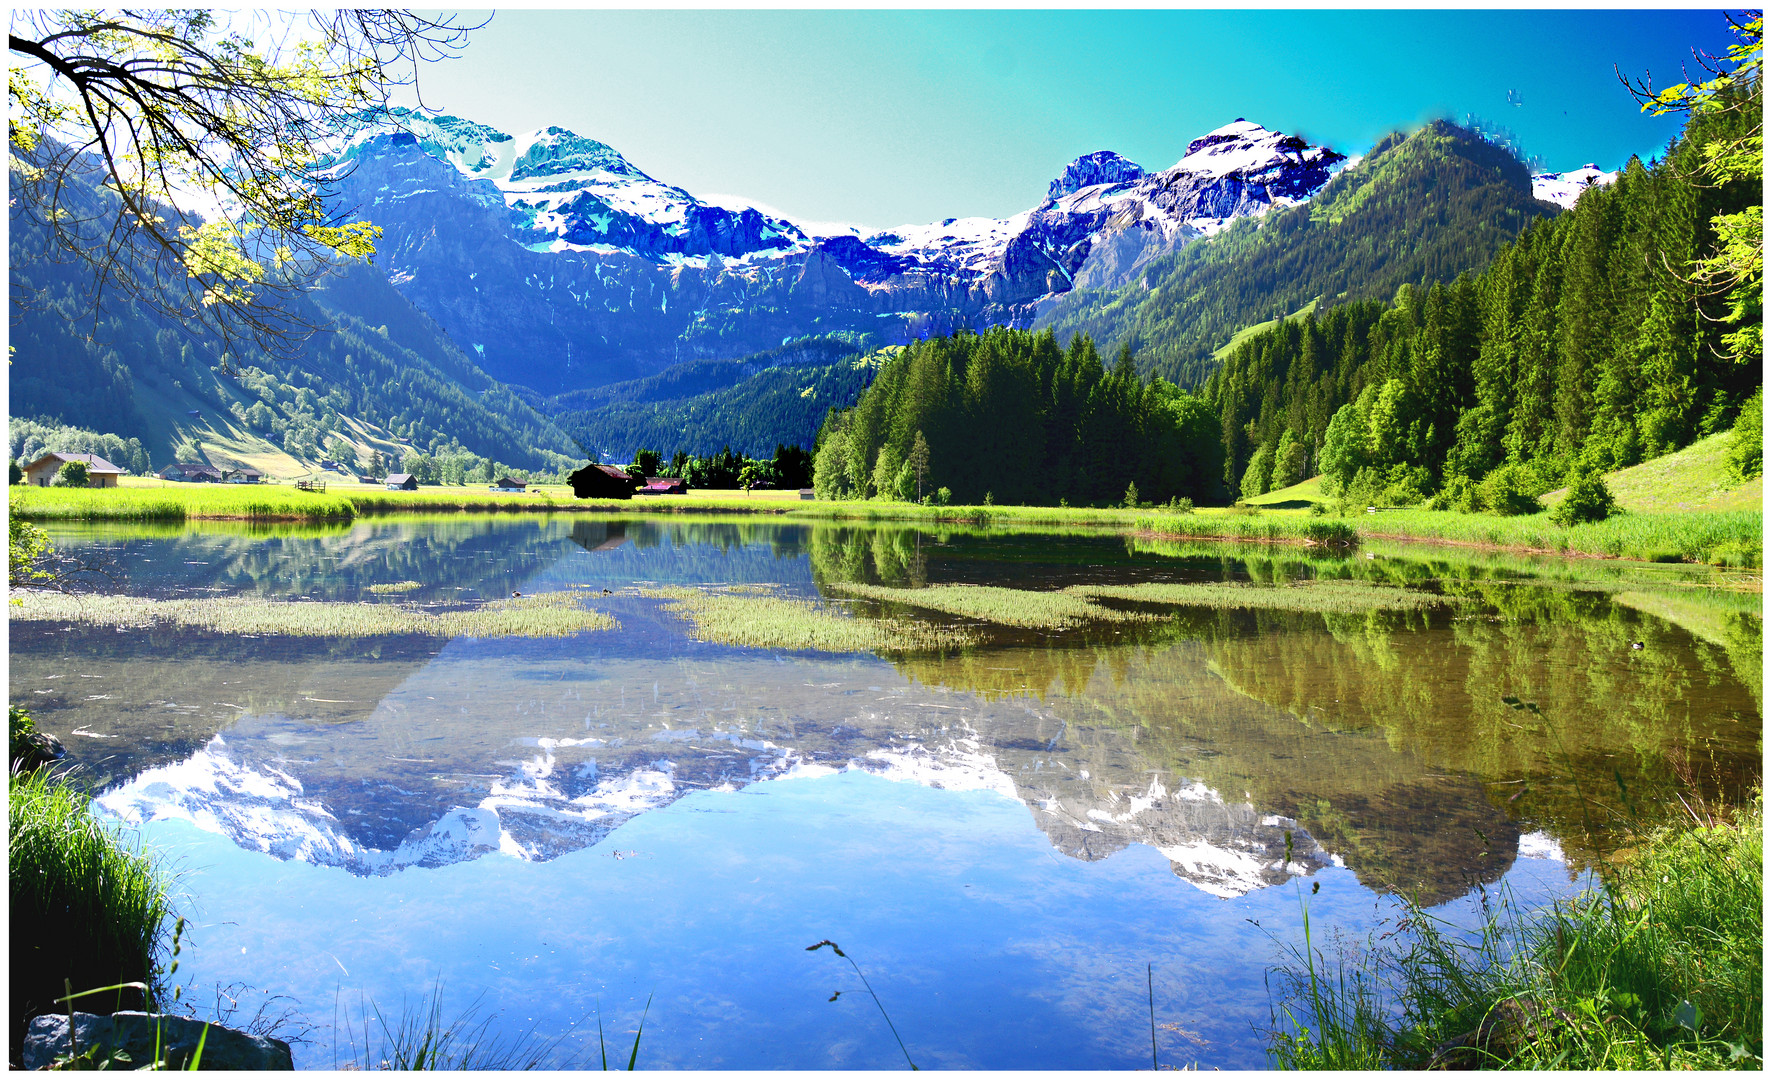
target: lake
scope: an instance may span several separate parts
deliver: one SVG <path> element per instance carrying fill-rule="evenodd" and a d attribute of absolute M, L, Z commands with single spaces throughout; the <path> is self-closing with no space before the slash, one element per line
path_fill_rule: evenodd
<path fill-rule="evenodd" d="M 475 1009 L 491 1039 L 533 1047 L 547 1065 L 598 1066 L 598 1019 L 621 1065 L 644 1014 L 639 1065 L 656 1068 L 897 1068 L 1049 1069 L 1150 1067 L 1163 1066 L 1264 1067 L 1273 971 L 1309 913 L 1314 941 L 1334 956 L 1391 927 L 1409 896 L 1461 926 L 1503 892 L 1530 906 L 1575 894 L 1632 823 L 1654 823 L 1685 799 L 1739 800 L 1761 777 L 1760 586 L 1701 567 L 1539 560 L 1400 546 L 1337 552 L 1192 544 L 1149 537 L 578 515 L 383 519 L 337 527 L 56 527 L 57 547 L 107 560 L 121 593 L 153 604 L 13 612 L 9 695 L 65 742 L 102 808 L 170 860 L 188 922 L 177 980 L 204 1009 L 226 987 L 236 1022 L 288 1012 L 299 1067 L 362 1062 L 366 1026 L 435 997 L 445 1019 Z M 531 604 L 596 626 L 546 621 L 457 634 L 446 617 Z M 366 630 L 325 631 L 343 605 L 373 605 Z"/>

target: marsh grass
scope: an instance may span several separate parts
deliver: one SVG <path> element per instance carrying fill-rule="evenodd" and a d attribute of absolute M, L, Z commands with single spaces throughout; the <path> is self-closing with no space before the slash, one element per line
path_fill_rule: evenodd
<path fill-rule="evenodd" d="M 1695 813 L 1689 827 L 1665 827 L 1646 834 L 1617 864 L 1601 870 L 1599 887 L 1536 916 L 1522 911 L 1510 893 L 1483 894 L 1483 924 L 1474 935 L 1461 932 L 1411 904 L 1398 928 L 1353 960 L 1328 961 L 1311 937 L 1306 909 L 1304 942 L 1282 971 L 1272 1053 L 1275 1065 L 1294 1069 L 1468 1067 L 1587 1069 L 1759 1069 L 1763 1066 L 1762 997 L 1763 799 L 1726 821 Z"/>
<path fill-rule="evenodd" d="M 437 612 L 387 603 L 273 600 L 247 595 L 165 600 L 120 595 L 28 593 L 15 598 L 22 602 L 9 610 L 13 620 L 62 622 L 127 629 L 167 626 L 231 634 L 300 637 L 363 637 L 385 635 L 418 635 L 448 638 L 551 638 L 620 628 L 616 618 L 582 605 L 582 590 L 566 590 L 491 601 L 477 608 Z"/>
<path fill-rule="evenodd" d="M 694 639 L 726 645 L 842 653 L 881 652 L 901 653 L 939 651 L 974 644 L 976 637 L 960 629 L 901 619 L 868 619 L 839 614 L 811 602 L 765 593 L 753 586 L 727 589 L 676 587 L 641 587 L 639 595 L 665 601 L 665 608 L 690 623 Z"/>
<path fill-rule="evenodd" d="M 1379 610 L 1420 610 L 1454 605 L 1457 601 L 1429 593 L 1346 579 L 1306 579 L 1287 584 L 1270 586 L 1236 583 L 1146 583 L 1124 586 L 1072 586 L 1065 592 L 1088 598 L 1189 607 L 1236 608 L 1325 613 L 1358 614 Z"/>
<path fill-rule="evenodd" d="M 524 1071 L 541 1069 L 549 1062 L 571 1030 L 550 1039 L 540 1039 L 534 1026 L 514 1036 L 493 1036 L 491 1029 L 497 1013 L 483 1013 L 480 1000 L 452 1019 L 445 1020 L 442 1007 L 442 987 L 439 982 L 417 1005 L 406 1004 L 398 1016 L 390 1016 L 372 1001 L 359 1000 L 357 1018 L 346 1016 L 343 1026 L 345 1048 L 354 1060 L 343 1068 L 358 1070 L 427 1071 Z M 334 1050 L 337 1070 L 338 1037 L 335 1031 Z"/>
<path fill-rule="evenodd" d="M 386 583 L 378 583 L 368 586 L 368 591 L 373 594 L 378 595 L 398 594 L 412 591 L 422 588 L 422 584 L 416 581 L 406 580 L 405 581 Z"/>
<path fill-rule="evenodd" d="M 69 983 L 79 991 L 102 987 L 123 987 L 102 1000 L 104 1008 L 141 1008 L 160 979 L 158 960 L 171 910 L 168 878 L 148 856 L 92 814 L 89 796 L 44 769 L 10 775 L 8 861 L 11 928 L 10 993 L 15 1048 L 22 1044 L 23 1026 L 29 1017 L 56 1011 Z"/>
<path fill-rule="evenodd" d="M 1091 622 L 1115 623 L 1156 621 L 1153 613 L 1120 610 L 1100 606 L 1076 591 L 1040 591 L 976 585 L 941 585 L 915 589 L 906 589 L 850 583 L 832 583 L 829 588 L 844 594 L 887 603 L 901 604 L 1002 625 L 1036 629 L 1063 629 Z"/>
<path fill-rule="evenodd" d="M 1565 554 L 1614 557 L 1650 561 L 1713 562 L 1757 568 L 1762 541 L 1762 512 L 1750 510 L 1618 514 L 1603 521 L 1564 527 L 1551 523 L 1548 513 L 1507 517 L 1421 510 L 1400 510 L 1371 515 L 1356 524 L 1362 537 L 1421 540 L 1484 545 Z"/>

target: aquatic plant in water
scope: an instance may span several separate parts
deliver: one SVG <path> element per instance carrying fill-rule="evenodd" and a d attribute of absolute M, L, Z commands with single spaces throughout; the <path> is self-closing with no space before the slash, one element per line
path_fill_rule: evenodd
<path fill-rule="evenodd" d="M 1415 610 L 1456 605 L 1459 600 L 1425 592 L 1377 585 L 1365 581 L 1341 579 L 1307 579 L 1283 585 L 1267 586 L 1239 583 L 1145 583 L 1123 586 L 1073 586 L 1065 591 L 1079 597 L 1192 607 L 1239 608 L 1326 613 L 1363 613 L 1376 610 Z"/>
<path fill-rule="evenodd" d="M 128 629 L 167 626 L 233 634 L 304 637 L 358 637 L 404 634 L 444 637 L 565 637 L 585 632 L 619 629 L 619 623 L 611 615 L 582 606 L 579 590 L 565 590 L 491 601 L 477 608 L 437 612 L 385 603 L 275 600 L 251 596 L 235 596 L 164 600 L 118 595 L 71 596 L 57 593 L 32 593 L 10 609 L 13 620 L 63 622 Z"/>
<path fill-rule="evenodd" d="M 1062 629 L 1088 622 L 1123 622 L 1154 621 L 1159 617 L 1152 613 L 1111 609 L 1092 602 L 1083 594 L 1074 590 L 1054 591 L 1023 590 L 996 586 L 966 585 L 939 585 L 914 590 L 850 583 L 834 583 L 829 587 L 844 594 L 885 602 L 899 603 L 1002 625 L 1039 629 Z"/>
<path fill-rule="evenodd" d="M 792 599 L 744 586 L 721 589 L 677 587 L 640 588 L 640 595 L 665 601 L 666 608 L 691 623 L 693 638 L 718 644 L 842 653 L 934 651 L 973 644 L 976 637 L 960 629 L 901 619 L 861 619 L 837 613 L 808 601 Z"/>

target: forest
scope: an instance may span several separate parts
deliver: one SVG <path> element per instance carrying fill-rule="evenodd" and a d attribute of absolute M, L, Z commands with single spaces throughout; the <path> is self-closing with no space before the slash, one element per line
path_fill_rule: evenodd
<path fill-rule="evenodd" d="M 1108 504 L 1126 502 L 1215 501 L 1222 497 L 1222 451 L 1215 419 L 1205 399 L 1182 391 L 1164 379 L 1140 380 L 1127 350 L 1108 369 L 1087 335 L 1076 335 L 1061 349 L 1054 333 L 992 328 L 980 334 L 963 333 L 916 342 L 887 364 L 852 409 L 832 411 L 817 435 L 814 485 L 821 498 L 884 496 L 910 500 L 947 497 L 959 502 Z"/>
<path fill-rule="evenodd" d="M 1218 417 L 1225 453 L 1223 478 L 1232 490 L 1248 498 L 1323 472 L 1330 487 L 1398 506 L 1442 492 L 1468 509 L 1473 488 L 1503 466 L 1512 470 L 1514 487 L 1541 493 L 1562 484 L 1571 471 L 1607 471 L 1629 466 L 1730 427 L 1761 385 L 1758 295 L 1708 286 L 1692 270 L 1717 247 L 1717 216 L 1759 211 L 1760 173 L 1721 179 L 1707 164 L 1705 147 L 1759 137 L 1758 83 L 1730 105 L 1693 115 L 1683 135 L 1650 165 L 1632 158 L 1613 185 L 1587 190 L 1571 211 L 1529 225 L 1516 241 L 1501 246 L 1485 271 L 1426 286 L 1403 284 L 1389 301 L 1357 300 L 1275 325 L 1238 343 L 1203 389 Z"/>

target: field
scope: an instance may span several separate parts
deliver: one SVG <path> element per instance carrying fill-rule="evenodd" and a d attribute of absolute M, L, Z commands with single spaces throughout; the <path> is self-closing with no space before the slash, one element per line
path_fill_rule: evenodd
<path fill-rule="evenodd" d="M 1561 528 L 1543 514 L 1513 517 L 1406 509 L 1340 517 L 1311 515 L 1303 509 L 1322 497 L 1318 479 L 1263 496 L 1249 507 L 1200 509 L 995 506 L 935 506 L 883 501 L 803 502 L 795 491 L 696 491 L 684 496 L 640 497 L 629 500 L 577 500 L 566 487 L 553 486 L 526 493 L 500 493 L 480 487 L 426 487 L 409 492 L 356 483 L 332 484 L 323 492 L 300 491 L 291 486 L 131 483 L 116 489 L 12 488 L 12 512 L 32 520 L 180 521 L 190 519 L 265 521 L 347 521 L 362 516 L 432 512 L 762 513 L 811 520 L 885 521 L 1033 529 L 1106 528 L 1183 539 L 1350 546 L 1368 539 L 1419 541 L 1563 555 L 1759 567 L 1763 525 L 1755 484 L 1751 509 L 1648 509 L 1623 513 L 1602 522 Z M 1714 449 L 1701 445 L 1682 473 L 1656 461 L 1629 471 L 1621 485 L 1643 506 L 1667 505 L 1673 475 L 1695 476 L 1692 461 L 1706 462 Z M 1726 499 L 1747 499 L 1737 488 Z"/>

